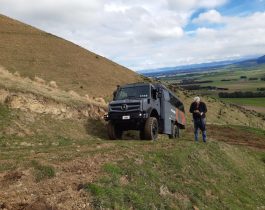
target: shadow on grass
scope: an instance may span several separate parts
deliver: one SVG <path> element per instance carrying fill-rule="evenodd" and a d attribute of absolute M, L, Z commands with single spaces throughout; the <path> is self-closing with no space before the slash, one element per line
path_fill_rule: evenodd
<path fill-rule="evenodd" d="M 106 140 L 108 139 L 107 133 L 107 129 L 105 121 L 99 120 L 88 119 L 86 122 L 85 127 L 87 134 L 94 136 L 101 139 Z"/>
<path fill-rule="evenodd" d="M 107 123 L 101 120 L 98 120 L 88 119 L 85 125 L 85 127 L 87 134 L 94 136 L 103 140 L 109 140 L 108 135 L 107 127 Z M 120 140 L 139 140 L 139 132 L 137 131 L 124 131 L 123 134 L 122 139 L 117 139 Z"/>

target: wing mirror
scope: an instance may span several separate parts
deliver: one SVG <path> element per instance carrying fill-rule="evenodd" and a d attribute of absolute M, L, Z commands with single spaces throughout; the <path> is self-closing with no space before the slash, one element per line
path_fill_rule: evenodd
<path fill-rule="evenodd" d="M 162 93 L 161 89 L 156 89 L 157 95 L 158 98 L 162 98 Z"/>

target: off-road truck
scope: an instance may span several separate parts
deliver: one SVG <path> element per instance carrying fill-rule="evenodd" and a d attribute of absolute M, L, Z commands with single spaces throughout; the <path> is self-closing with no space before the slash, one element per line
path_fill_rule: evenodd
<path fill-rule="evenodd" d="M 116 92 L 115 90 L 113 101 L 109 105 L 108 112 L 105 116 L 105 120 L 108 121 L 108 137 L 113 140 L 122 138 L 123 131 L 132 130 L 140 130 L 140 139 L 155 140 L 159 133 L 164 134 L 168 134 L 170 138 L 178 138 L 180 134 L 179 129 L 184 129 L 186 121 L 183 103 L 168 89 L 164 85 L 147 83 L 136 83 L 123 86 L 122 87 L 118 86 Z"/>

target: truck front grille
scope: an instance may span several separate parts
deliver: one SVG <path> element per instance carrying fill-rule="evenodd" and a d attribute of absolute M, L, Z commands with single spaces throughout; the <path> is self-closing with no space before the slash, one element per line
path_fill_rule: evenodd
<path fill-rule="evenodd" d="M 127 112 L 140 111 L 140 102 L 134 102 L 132 103 L 124 103 L 112 104 L 110 107 L 110 111 L 119 112 Z"/>

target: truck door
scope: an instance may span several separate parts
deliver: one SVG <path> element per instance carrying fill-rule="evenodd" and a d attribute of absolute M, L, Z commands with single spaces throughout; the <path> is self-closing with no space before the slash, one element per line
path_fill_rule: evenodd
<path fill-rule="evenodd" d="M 158 98 L 156 89 L 152 86 L 151 87 L 151 103 L 152 109 L 156 109 L 158 113 L 159 117 L 161 113 L 160 108 L 160 103 L 159 98 Z"/>
<path fill-rule="evenodd" d="M 170 97 L 169 92 L 163 89 L 162 91 L 161 106 L 161 117 L 164 121 L 164 129 L 163 133 L 167 134 L 171 134 L 171 122 L 174 121 L 175 121 L 175 114 L 176 116 L 175 108 L 171 105 L 170 101 Z"/>

